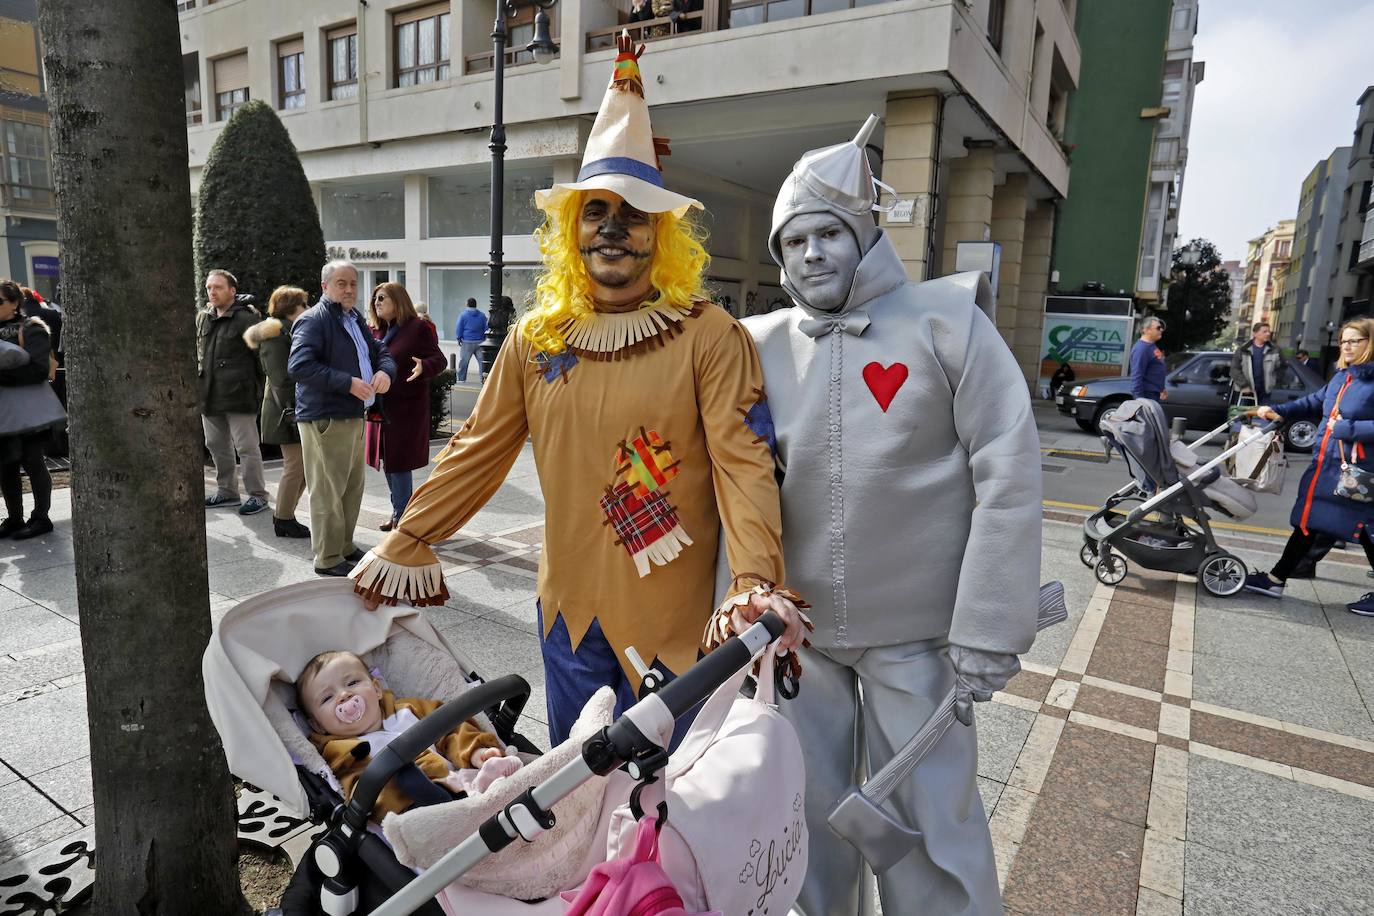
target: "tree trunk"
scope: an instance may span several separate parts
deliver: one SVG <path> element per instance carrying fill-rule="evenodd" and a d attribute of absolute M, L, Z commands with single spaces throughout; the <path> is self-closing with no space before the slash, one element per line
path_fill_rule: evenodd
<path fill-rule="evenodd" d="M 73 530 L 94 785 L 97 860 L 94 911 L 103 914 L 242 914 L 250 911 L 239 890 L 232 790 L 220 742 L 206 711 L 200 662 L 210 631 L 193 314 L 192 232 L 179 32 L 175 6 L 161 0 L 39 0 L 52 116 L 52 143 L 62 262 L 73 469 Z"/>

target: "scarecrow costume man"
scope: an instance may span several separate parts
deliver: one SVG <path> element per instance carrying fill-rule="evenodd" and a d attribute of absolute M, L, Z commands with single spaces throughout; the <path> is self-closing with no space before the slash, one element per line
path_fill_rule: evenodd
<path fill-rule="evenodd" d="M 738 322 L 708 299 L 701 280 L 707 257 L 698 232 L 684 216 L 700 202 L 665 189 L 657 160 L 667 144 L 652 137 L 637 52 L 623 34 L 611 81 L 591 133 L 578 181 L 535 193 L 547 220 L 537 234 L 546 269 L 537 282 L 533 305 L 500 350 L 473 413 L 441 454 L 428 481 L 416 491 L 398 525 L 354 570 L 355 588 L 369 602 L 440 605 L 450 596 L 431 546 L 452 536 L 497 490 L 529 437 L 547 506 L 537 589 L 551 739 L 561 743 L 587 700 L 602 685 L 616 688 L 619 712 L 633 703 L 640 678 L 624 651 L 631 647 L 665 677 L 682 672 L 698 659 L 712 611 L 718 540 L 722 529 L 735 593 L 746 593 L 746 620 L 774 608 L 790 623 L 784 646 L 801 641 L 800 612 L 785 598 L 779 507 L 760 365 L 751 339 Z"/>
<path fill-rule="evenodd" d="M 785 552 L 793 585 L 813 603 L 811 648 L 799 650 L 805 672 L 799 697 L 781 707 L 799 735 L 806 760 L 810 866 L 798 906 L 808 916 L 861 913 L 872 904 L 861 897 L 863 866 L 858 851 L 827 828 L 828 813 L 856 781 L 887 763 L 956 687 L 959 720 L 929 754 L 890 798 L 898 817 L 924 833 L 926 842 L 878 878 L 885 912 L 1001 913 L 1000 894 L 989 833 L 976 785 L 976 741 L 970 701 L 987 699 L 1019 669 L 1017 657 L 1035 637 L 1041 545 L 1039 446 L 1027 389 L 1013 356 L 976 301 L 988 288 L 980 273 L 910 283 L 896 251 L 873 217 L 878 197 L 863 147 L 878 119 L 871 117 L 854 141 L 805 154 L 786 179 L 775 204 L 769 246 L 795 307 L 745 320 L 762 360 L 777 441 Z"/>

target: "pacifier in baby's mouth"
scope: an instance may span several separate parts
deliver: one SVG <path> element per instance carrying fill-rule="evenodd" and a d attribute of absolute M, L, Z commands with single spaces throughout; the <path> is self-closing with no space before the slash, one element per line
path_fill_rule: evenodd
<path fill-rule="evenodd" d="M 355 695 L 335 706 L 335 715 L 342 722 L 349 725 L 354 724 L 362 719 L 366 711 L 366 705 L 363 698 Z"/>

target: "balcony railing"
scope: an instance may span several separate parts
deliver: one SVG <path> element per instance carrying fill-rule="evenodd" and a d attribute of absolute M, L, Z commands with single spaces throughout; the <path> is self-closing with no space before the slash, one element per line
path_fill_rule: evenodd
<path fill-rule="evenodd" d="M 588 52 L 613 48 L 622 30 L 628 30 L 632 41 L 640 43 L 671 38 L 697 31 L 714 31 L 846 10 L 890 2 L 892 0 L 705 0 L 701 9 L 679 14 L 675 20 L 668 17 L 622 24 L 588 32 L 586 46 Z"/>
<path fill-rule="evenodd" d="M 42 187 L 8 182 L 0 183 L 0 204 L 7 208 L 26 210 L 54 211 L 54 190 L 50 187 Z"/>
<path fill-rule="evenodd" d="M 714 7 L 709 11 L 699 11 L 680 14 L 675 20 L 666 17 L 623 24 L 611 28 L 589 31 L 586 36 L 586 48 L 589 52 L 608 49 L 616 47 L 617 37 L 624 31 L 628 31 L 632 42 L 638 44 L 696 31 L 714 31 L 719 28 Z"/>
<path fill-rule="evenodd" d="M 489 50 L 482 52 L 464 56 L 464 74 L 492 72 L 495 53 Z M 533 55 L 523 47 L 508 47 L 504 54 L 505 64 L 507 68 L 536 62 Z M 559 37 L 554 34 L 553 38 L 556 44 Z"/>

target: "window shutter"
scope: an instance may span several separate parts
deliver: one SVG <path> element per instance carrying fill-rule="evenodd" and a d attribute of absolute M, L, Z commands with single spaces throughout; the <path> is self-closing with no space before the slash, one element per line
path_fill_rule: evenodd
<path fill-rule="evenodd" d="M 329 41 L 357 34 L 357 25 L 355 21 L 350 23 L 331 29 L 326 32 L 326 37 Z"/>
<path fill-rule="evenodd" d="M 302 37 L 288 40 L 279 42 L 277 46 L 279 57 L 285 57 L 304 52 L 304 42 Z"/>
<path fill-rule="evenodd" d="M 439 3 L 432 3 L 402 11 L 393 14 L 393 25 L 398 26 L 450 12 L 450 2 L 441 2 Z"/>
<path fill-rule="evenodd" d="M 218 59 L 213 62 L 215 86 L 215 93 L 223 93 L 234 89 L 245 88 L 249 86 L 248 56 L 246 51 L 232 56 Z"/>

